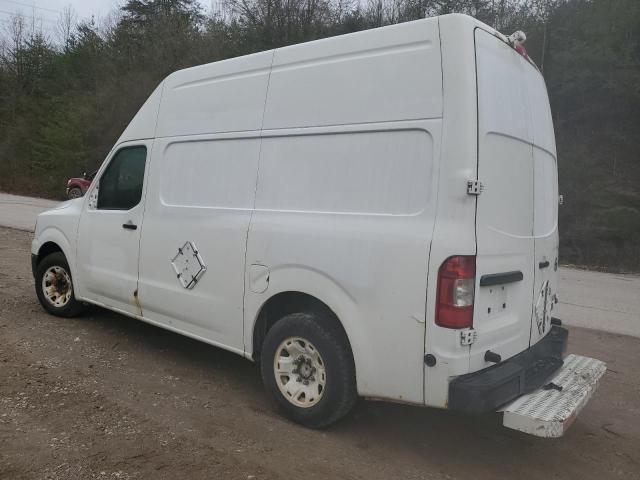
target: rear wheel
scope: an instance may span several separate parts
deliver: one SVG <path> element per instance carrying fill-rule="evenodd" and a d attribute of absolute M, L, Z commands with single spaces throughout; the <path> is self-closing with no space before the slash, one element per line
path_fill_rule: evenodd
<path fill-rule="evenodd" d="M 320 428 L 335 422 L 348 413 L 357 399 L 354 364 L 349 346 L 343 331 L 325 316 L 315 313 L 294 313 L 281 318 L 268 332 L 263 345 L 261 355 L 261 366 L 263 381 L 267 391 L 278 406 L 289 418 L 306 426 Z"/>
<path fill-rule="evenodd" d="M 63 253 L 59 252 L 55 252 L 46 256 L 37 266 L 35 280 L 35 286 L 38 299 L 43 308 L 48 312 L 54 315 L 64 317 L 70 317 L 78 315 L 83 309 L 83 305 L 77 301 L 74 294 L 71 273 L 68 263 Z"/>

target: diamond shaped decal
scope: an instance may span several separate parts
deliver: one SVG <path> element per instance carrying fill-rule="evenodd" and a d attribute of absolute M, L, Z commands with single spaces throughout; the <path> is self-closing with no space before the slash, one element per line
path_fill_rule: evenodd
<path fill-rule="evenodd" d="M 193 288 L 206 271 L 206 267 L 201 256 L 193 242 L 187 241 L 182 247 L 178 249 L 178 252 L 171 261 L 177 277 L 183 287 L 187 289 Z"/>

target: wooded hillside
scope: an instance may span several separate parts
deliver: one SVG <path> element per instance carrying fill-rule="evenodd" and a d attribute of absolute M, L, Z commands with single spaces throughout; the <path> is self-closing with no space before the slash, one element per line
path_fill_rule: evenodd
<path fill-rule="evenodd" d="M 128 0 L 122 9 L 99 22 L 76 21 L 71 10 L 61 15 L 57 38 L 46 37 L 30 18 L 15 17 L 0 24 L 6 29 L 0 44 L 0 190 L 56 198 L 63 196 L 66 178 L 96 169 L 137 109 L 164 76 L 177 69 L 295 43 L 450 12 L 465 12 L 508 34 L 519 29 L 528 33 L 527 50 L 543 71 L 550 95 L 558 145 L 560 188 L 566 203 L 560 208 L 561 262 L 640 271 L 640 0 L 371 0 L 367 3 L 347 0 L 226 0 L 216 11 L 203 10 L 195 0 Z"/>

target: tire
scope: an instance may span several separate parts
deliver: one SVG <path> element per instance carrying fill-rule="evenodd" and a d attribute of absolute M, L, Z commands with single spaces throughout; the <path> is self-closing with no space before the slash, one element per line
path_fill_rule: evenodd
<path fill-rule="evenodd" d="M 68 199 L 72 199 L 79 198 L 83 196 L 82 190 L 78 187 L 72 187 L 67 193 L 67 195 Z"/>
<path fill-rule="evenodd" d="M 35 283 L 36 294 L 41 305 L 47 312 L 53 315 L 61 317 L 71 317 L 76 316 L 84 310 L 83 304 L 77 301 L 75 297 L 70 269 L 67 260 L 62 252 L 55 252 L 48 255 L 40 261 L 36 268 Z M 52 290 L 48 290 L 47 286 L 52 287 Z"/>
<path fill-rule="evenodd" d="M 349 345 L 343 331 L 324 315 L 317 313 L 294 313 L 285 316 L 276 322 L 267 333 L 261 352 L 261 372 L 266 391 L 277 406 L 287 417 L 298 423 L 311 428 L 322 428 L 334 423 L 349 412 L 357 400 L 357 394 L 354 363 Z M 277 376 L 276 370 L 286 374 Z"/>

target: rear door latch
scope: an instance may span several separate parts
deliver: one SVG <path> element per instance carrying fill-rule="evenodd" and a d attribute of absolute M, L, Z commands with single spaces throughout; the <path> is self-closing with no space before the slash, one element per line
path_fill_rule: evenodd
<path fill-rule="evenodd" d="M 471 195 L 475 195 L 477 196 L 481 194 L 484 188 L 484 185 L 478 180 L 473 179 L 475 180 L 467 180 L 467 194 Z"/>

